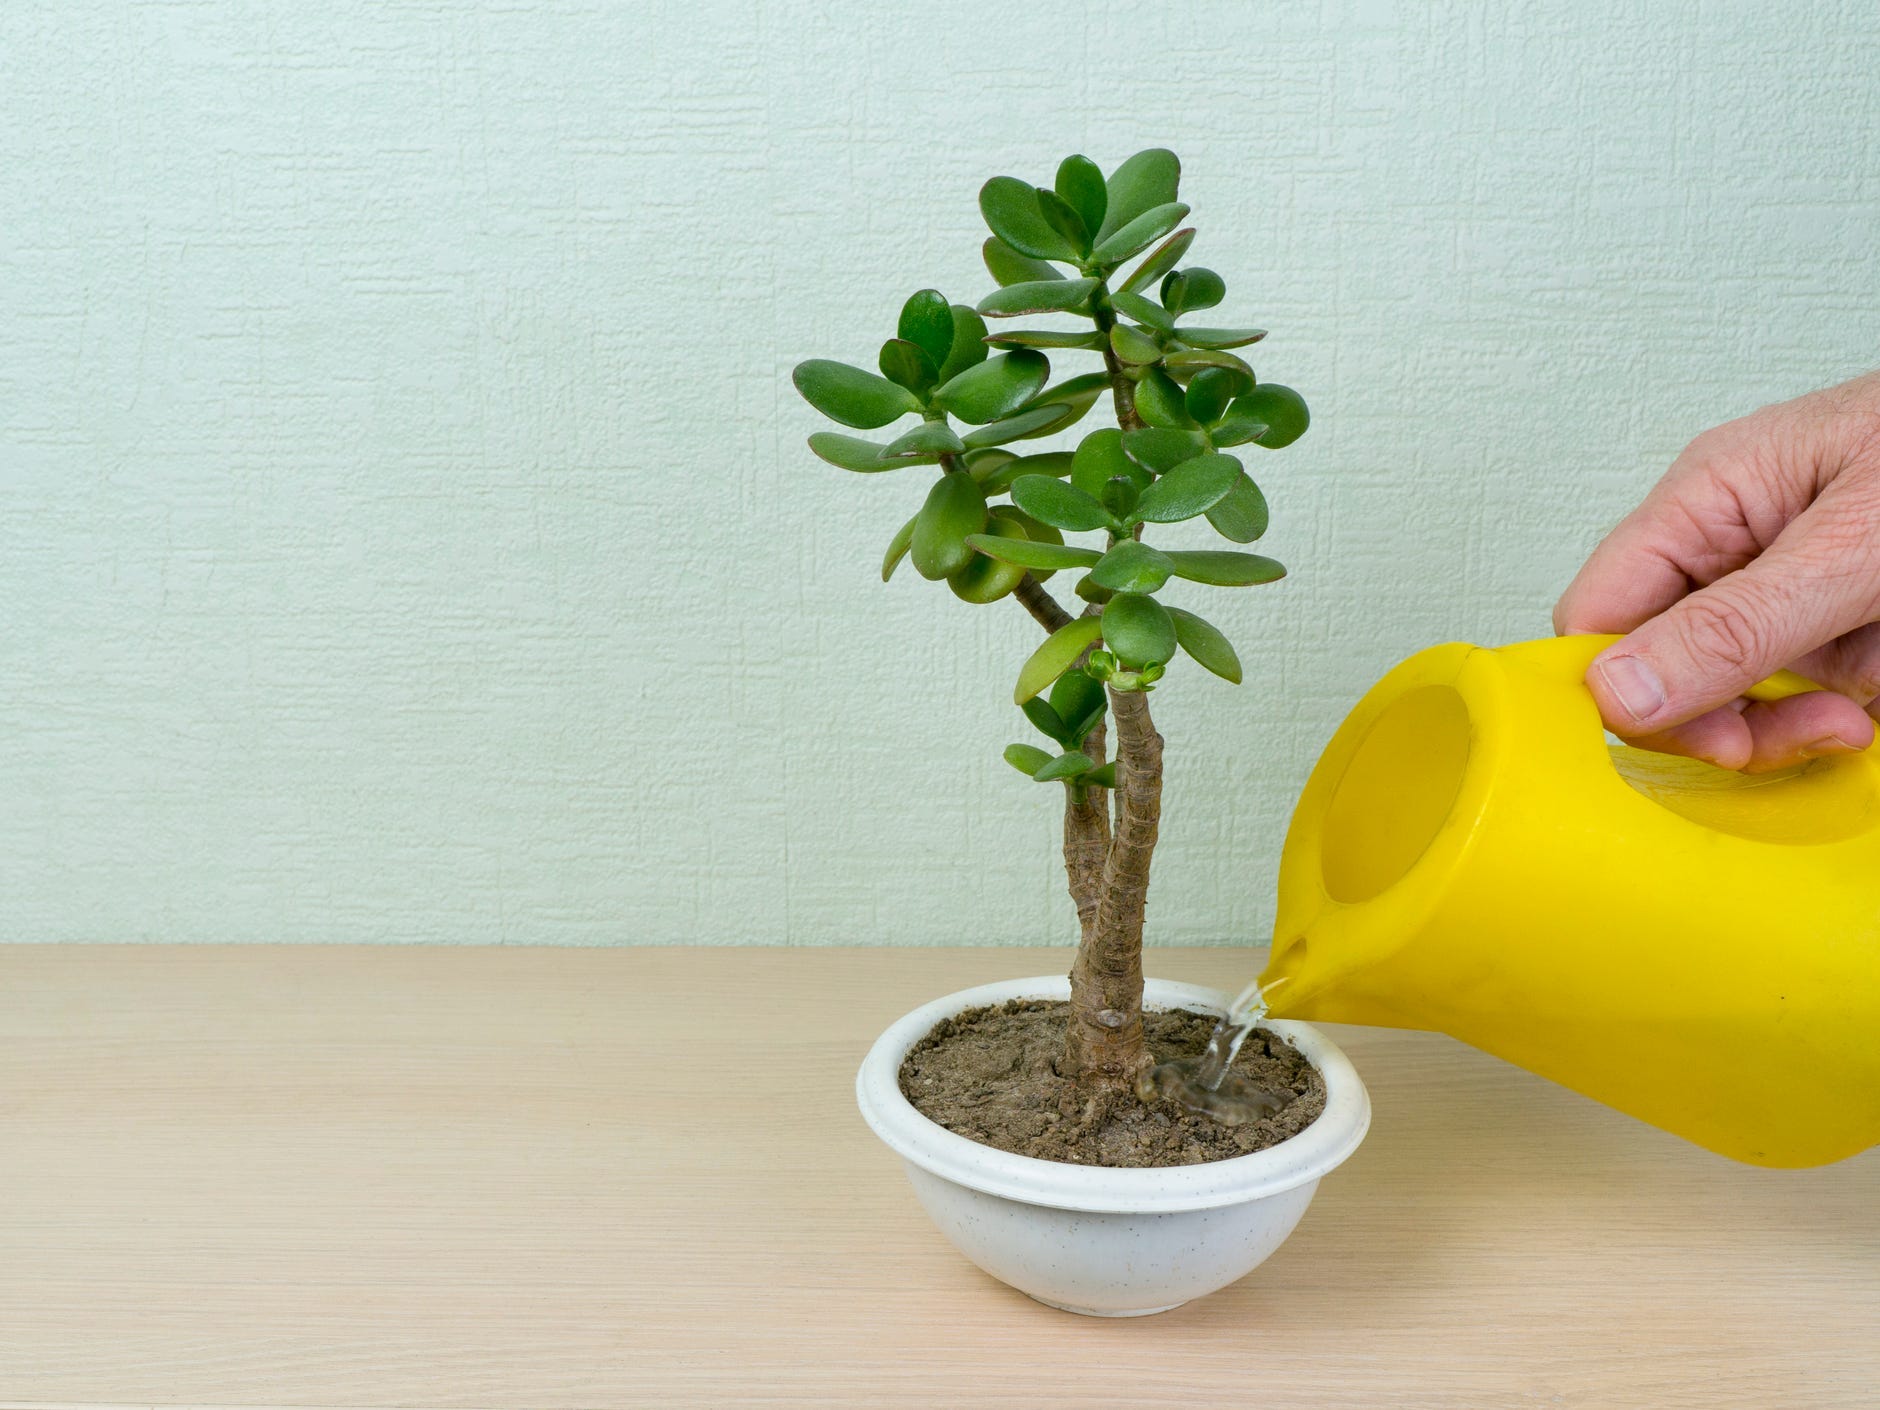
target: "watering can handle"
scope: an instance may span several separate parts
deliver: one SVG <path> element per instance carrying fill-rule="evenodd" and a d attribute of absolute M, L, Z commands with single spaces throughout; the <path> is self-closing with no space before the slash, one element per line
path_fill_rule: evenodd
<path fill-rule="evenodd" d="M 1511 655 L 1545 657 L 1571 671 L 1576 683 L 1581 681 L 1595 656 L 1622 638 L 1615 634 L 1586 634 L 1543 639 L 1503 649 Z M 1786 670 L 1781 670 L 1744 690 L 1744 695 L 1755 701 L 1772 701 L 1825 688 L 1796 673 Z"/>

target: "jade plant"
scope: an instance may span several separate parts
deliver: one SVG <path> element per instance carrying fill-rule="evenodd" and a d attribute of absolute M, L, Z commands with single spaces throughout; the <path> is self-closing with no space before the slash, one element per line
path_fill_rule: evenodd
<path fill-rule="evenodd" d="M 1149 528 L 1202 519 L 1232 544 L 1256 542 L 1268 527 L 1268 504 L 1235 449 L 1289 446 L 1308 426 L 1306 404 L 1291 388 L 1260 380 L 1237 352 L 1266 336 L 1257 328 L 1198 325 L 1190 319 L 1223 302 L 1225 282 L 1213 269 L 1182 264 L 1196 235 L 1178 195 L 1180 164 L 1173 152 L 1155 148 L 1132 155 L 1107 177 L 1083 155 L 1065 158 L 1048 187 L 998 175 L 981 188 L 985 266 L 998 287 L 970 307 L 927 287 L 909 296 L 877 358 L 878 373 L 820 358 L 794 368 L 796 389 L 822 415 L 857 431 L 896 430 L 880 442 L 826 430 L 809 436 L 810 450 L 837 467 L 863 475 L 930 468 L 923 501 L 889 541 L 880 574 L 887 582 L 903 562 L 972 605 L 1012 598 L 1047 634 L 1018 670 L 1014 699 L 1045 744 L 1012 743 L 1004 759 L 1034 783 L 1058 785 L 1063 807 L 1063 862 L 1081 933 L 1071 979 L 1071 1016 L 1058 1074 L 1068 1080 L 1065 1115 L 1098 1122 L 1133 1095 L 1153 1061 L 1144 1042 L 1142 941 L 1151 863 L 1161 814 L 1163 747 L 1148 700 L 1183 657 L 1234 684 L 1243 668 L 1226 636 L 1202 616 L 1160 598 L 1173 579 L 1223 589 L 1271 583 L 1285 574 L 1272 558 L 1233 549 L 1158 548 L 1145 541 Z M 1083 433 L 1073 449 L 1014 450 L 1080 423 L 1102 400 L 1115 423 Z M 1079 574 L 1068 609 L 1045 585 L 1057 573 Z M 1053 382 L 1050 357 L 1087 359 L 1092 368 Z M 1051 326 L 1013 324 L 1046 315 Z"/>

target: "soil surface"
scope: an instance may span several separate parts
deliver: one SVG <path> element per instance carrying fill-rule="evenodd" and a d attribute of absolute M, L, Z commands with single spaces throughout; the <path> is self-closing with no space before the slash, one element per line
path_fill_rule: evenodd
<path fill-rule="evenodd" d="M 1194 1164 L 1244 1155 L 1275 1145 L 1304 1129 L 1324 1110 L 1324 1080 L 1288 1042 L 1261 1028 L 1250 1034 L 1230 1071 L 1255 1085 L 1292 1098 L 1274 1116 L 1229 1126 L 1162 1099 L 1147 1105 L 1129 1098 L 1097 1123 L 1081 1120 L 1068 1083 L 1053 1067 L 1064 1049 L 1069 1006 L 1065 1001 L 1013 1000 L 999 1006 L 971 1009 L 940 1023 L 908 1052 L 899 1073 L 901 1091 L 921 1113 L 955 1133 L 1008 1152 L 1072 1163 L 1118 1167 L 1150 1167 Z M 1216 1022 L 1214 1016 L 1179 1010 L 1144 1012 L 1145 1036 L 1157 1062 L 1200 1055 Z"/>

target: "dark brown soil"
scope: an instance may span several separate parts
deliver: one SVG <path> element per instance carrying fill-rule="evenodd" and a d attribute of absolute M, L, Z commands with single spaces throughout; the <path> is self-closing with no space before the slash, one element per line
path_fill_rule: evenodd
<path fill-rule="evenodd" d="M 900 1089 L 920 1112 L 951 1131 L 1002 1150 L 1051 1160 L 1117 1167 L 1153 1167 L 1202 1163 L 1247 1154 L 1275 1145 L 1304 1129 L 1324 1110 L 1324 1080 L 1289 1043 L 1262 1029 L 1250 1034 L 1230 1071 L 1258 1087 L 1293 1096 L 1274 1116 L 1232 1126 L 1190 1112 L 1171 1101 L 1124 1101 L 1098 1124 L 1059 1111 L 1071 1085 L 1057 1075 L 1054 1064 L 1064 1049 L 1069 1005 L 1064 1001 L 1014 1000 L 999 1006 L 971 1009 L 942 1022 L 908 1052 L 899 1073 Z M 1214 1026 L 1214 1016 L 1177 1010 L 1144 1013 L 1146 1037 L 1157 1062 L 1200 1055 Z"/>

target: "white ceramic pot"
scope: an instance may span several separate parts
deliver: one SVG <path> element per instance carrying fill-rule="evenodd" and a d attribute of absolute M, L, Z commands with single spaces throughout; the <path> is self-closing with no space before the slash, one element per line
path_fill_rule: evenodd
<path fill-rule="evenodd" d="M 1077 1165 L 1008 1153 L 953 1133 L 919 1113 L 901 1092 L 897 1075 L 907 1052 L 941 1020 L 971 1008 L 1015 999 L 1069 999 L 1069 981 L 1060 975 L 987 984 L 931 1001 L 897 1021 L 874 1044 L 858 1072 L 857 1095 L 862 1115 L 878 1136 L 902 1158 L 919 1200 L 959 1251 L 991 1275 L 1056 1308 L 1095 1316 L 1135 1316 L 1165 1311 L 1239 1280 L 1271 1255 L 1297 1225 L 1323 1176 L 1353 1153 L 1370 1125 L 1368 1092 L 1343 1052 L 1304 1022 L 1274 1021 L 1267 1026 L 1288 1039 L 1320 1072 L 1328 1089 L 1325 1111 L 1310 1127 L 1277 1146 L 1253 1154 L 1195 1165 L 1163 1168 L 1112 1168 Z M 1145 986 L 1145 1007 L 1221 1012 L 1228 997 L 1203 987 L 1150 979 Z"/>

